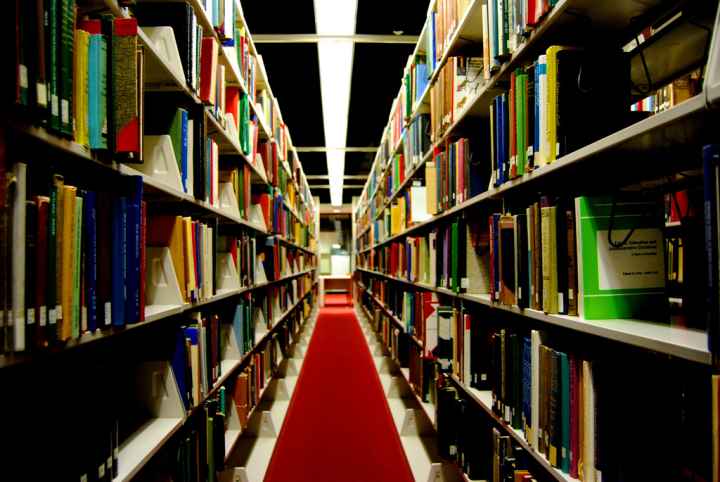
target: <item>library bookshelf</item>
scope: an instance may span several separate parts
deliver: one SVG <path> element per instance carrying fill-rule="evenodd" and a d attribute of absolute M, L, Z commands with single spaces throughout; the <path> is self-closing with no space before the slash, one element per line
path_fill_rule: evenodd
<path fill-rule="evenodd" d="M 717 319 L 705 269 L 717 270 L 716 219 L 702 199 L 715 191 L 709 152 L 719 139 L 706 128 L 718 119 L 718 12 L 716 1 L 689 8 L 681 2 L 603 3 L 569 0 L 551 2 L 431 1 L 426 20 L 405 70 L 367 183 L 354 206 L 354 294 L 376 355 L 390 359 L 392 376 L 386 380 L 389 400 L 399 394 L 388 380 L 402 381 L 401 397 L 423 419 L 422 440 L 436 443 L 415 480 L 495 480 L 514 475 L 516 480 L 596 480 L 640 474 L 656 454 L 666 453 L 665 478 L 691 476 L 718 481 L 718 434 L 701 428 L 690 435 L 687 427 L 717 427 Z M 578 219 L 578 200 L 603 196 L 639 199 L 639 192 L 654 199 L 660 244 L 662 317 L 642 313 L 585 316 L 573 303 L 586 303 L 581 278 L 592 272 L 579 250 L 583 224 Z M 544 123 L 583 122 L 545 82 L 545 68 L 560 47 L 570 46 L 585 69 L 608 52 L 622 52 L 623 89 L 601 84 L 607 103 L 622 102 L 620 118 L 604 117 L 609 128 L 562 147 L 572 134 L 552 146 L 553 157 L 543 158 L 550 134 Z M 684 401 L 668 410 L 702 414 L 641 440 L 653 447 L 630 462 L 610 448 L 650 421 L 652 415 L 629 417 L 607 392 L 625 389 L 628 406 L 639 406 L 668 391 Z M 542 234 L 540 218 L 533 219 L 533 205 L 573 216 L 561 225 L 575 236 L 561 242 Z M 685 439 L 704 455 L 695 459 L 675 447 L 666 452 L 656 446 L 670 434 Z M 552 79 L 560 92 L 580 87 L 557 76 Z M 556 273 L 568 283 L 558 295 L 552 291 Z M 585 117 L 604 110 L 586 98 Z M 576 407 L 575 396 L 580 392 L 596 405 Z M 572 71 L 572 61 L 557 60 L 557 72 Z M 678 267 L 677 260 L 690 260 L 691 252 L 699 253 L 691 266 Z M 643 379 L 644 395 L 632 386 L 633 377 Z M 548 114 L 548 94 L 559 110 Z M 679 210 L 678 197 L 695 198 Z M 559 295 L 558 307 L 541 302 Z M 584 459 L 584 473 L 578 473 L 577 458 Z M 536 351 L 549 353 L 549 359 L 534 358 Z M 539 440 L 536 426 L 550 441 Z M 664 388 L 662 375 L 674 381 Z M 575 367 L 563 373 L 562 363 Z M 593 433 L 593 442 L 579 434 Z"/>
<path fill-rule="evenodd" d="M 52 0 L 31 7 L 15 1 L 12 8 L 23 21 L 16 37 L 16 96 L 2 97 L 7 114 L 0 125 L 0 174 L 3 180 L 2 233 L 3 243 L 0 378 L 19 391 L 2 402 L 4 413 L 37 405 L 40 415 L 24 428 L 9 420 L 7 432 L 17 434 L 19 448 L 40 432 L 52 434 L 32 451 L 10 451 L 2 455 L 9 479 L 40 478 L 121 481 L 170 477 L 174 480 L 261 480 L 269 460 L 252 447 L 273 446 L 297 378 L 314 320 L 318 289 L 317 268 L 318 210 L 238 0 L 172 2 L 140 2 Z M 54 265 L 35 244 L 35 234 L 57 221 L 31 217 L 36 204 L 64 185 L 87 204 L 102 192 L 110 192 L 111 208 L 84 211 L 75 204 L 73 258 L 68 258 L 70 311 L 42 306 L 46 288 L 45 268 Z M 74 82 L 68 132 L 52 124 L 52 98 L 44 99 L 39 86 Z M 102 277 L 102 262 L 121 255 L 124 263 L 108 268 L 108 276 L 122 272 L 116 297 L 129 311 L 94 310 L 103 283 L 114 289 L 116 280 Z M 112 128 L 120 124 L 121 99 L 134 106 L 138 142 L 130 159 L 117 151 L 125 138 Z M 112 50 L 121 51 L 123 40 L 130 43 L 136 69 L 126 78 L 113 63 Z M 167 111 L 182 122 L 178 131 L 158 131 L 155 115 Z M 126 200 L 136 195 L 137 217 L 115 210 L 116 194 Z M 103 239 L 102 218 L 113 220 L 118 211 L 124 218 L 111 239 Z M 99 147 L 82 135 L 97 128 L 109 144 Z M 61 443 L 69 427 L 81 442 L 73 449 Z M 48 31 L 27 27 L 36 19 L 49 15 Z M 63 410 L 62 417 L 39 408 L 43 399 Z M 28 462 L 35 456 L 58 462 L 43 468 Z M 70 335 L 58 337 L 54 331 L 67 320 Z M 30 34 L 39 53 L 24 49 Z M 99 128 L 96 116 L 107 115 L 108 127 Z M 65 184 L 47 183 L 48 173 Z M 97 114 L 94 105 L 106 105 L 107 112 Z M 91 383 L 80 373 L 99 377 Z M 67 50 L 63 34 L 72 38 Z M 39 90 L 26 91 L 28 81 Z M 40 63 L 47 59 L 47 76 Z M 135 190 L 123 192 L 129 182 Z"/>

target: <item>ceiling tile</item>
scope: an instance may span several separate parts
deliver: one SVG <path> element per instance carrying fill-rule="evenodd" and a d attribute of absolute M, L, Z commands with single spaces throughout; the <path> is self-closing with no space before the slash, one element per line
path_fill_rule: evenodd
<path fill-rule="evenodd" d="M 356 32 L 360 34 L 376 34 L 389 35 L 395 32 L 401 32 L 405 35 L 419 35 L 424 23 L 429 3 L 425 1 L 411 0 L 359 0 L 356 28 Z"/>
<path fill-rule="evenodd" d="M 252 34 L 303 34 L 316 32 L 314 16 L 313 0 L 294 0 L 290 2 L 282 2 L 282 5 L 271 1 L 250 0 L 241 2 L 246 21 Z M 277 13 L 280 8 L 281 14 Z"/>

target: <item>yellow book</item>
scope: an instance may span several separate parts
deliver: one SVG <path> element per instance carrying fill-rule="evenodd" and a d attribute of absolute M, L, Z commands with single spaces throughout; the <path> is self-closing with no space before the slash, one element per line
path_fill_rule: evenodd
<path fill-rule="evenodd" d="M 399 229 L 398 233 L 402 233 L 407 225 L 406 213 L 407 213 L 405 197 L 401 197 L 398 199 L 399 213 L 400 218 L 399 223 Z"/>
<path fill-rule="evenodd" d="M 50 314 L 51 323 L 56 323 L 57 336 L 60 337 L 61 324 L 60 321 L 62 317 L 62 271 L 63 267 L 62 260 L 62 244 L 64 200 L 64 178 L 59 175 L 53 175 L 53 182 L 57 197 L 56 202 L 57 209 L 56 214 L 56 264 L 55 279 L 47 282 L 56 282 L 55 295 L 55 306 L 49 307 L 52 310 Z"/>
<path fill-rule="evenodd" d="M 391 208 L 391 235 L 395 235 L 401 232 L 400 225 L 400 214 L 399 203 L 396 201 Z"/>
<path fill-rule="evenodd" d="M 193 300 L 196 296 L 195 289 L 196 291 L 195 262 L 195 257 L 193 251 L 193 238 L 192 233 L 193 229 L 192 220 L 190 217 L 184 217 L 182 220 L 184 228 L 185 263 L 186 283 L 186 298 L 189 300 Z"/>
<path fill-rule="evenodd" d="M 557 268 L 557 249 L 556 206 L 541 207 L 541 227 L 542 247 L 543 307 L 543 311 L 547 313 L 558 313 L 558 307 Z"/>
<path fill-rule="evenodd" d="M 545 163 L 550 163 L 556 160 L 558 152 L 557 126 L 558 104 L 558 91 L 557 87 L 558 77 L 558 52 L 569 49 L 572 47 L 556 46 L 550 46 L 546 52 L 547 66 L 546 65 L 547 77 L 546 85 L 547 93 L 546 97 L 547 101 L 546 107 L 547 117 L 546 127 L 547 153 L 544 160 Z"/>
<path fill-rule="evenodd" d="M 89 142 L 88 103 L 88 75 L 89 69 L 88 64 L 89 32 L 82 30 L 75 30 L 75 47 L 74 80 L 73 84 L 74 96 L 75 139 L 77 143 L 88 146 Z"/>
<path fill-rule="evenodd" d="M 60 340 L 64 341 L 69 339 L 72 335 L 73 313 L 73 272 L 75 252 L 75 209 L 77 189 L 74 186 L 63 186 L 62 223 L 62 249 L 61 254 L 62 258 L 61 289 L 61 300 L 62 322 L 60 326 Z"/>
<path fill-rule="evenodd" d="M 426 192 L 426 201 L 428 214 L 433 215 L 437 213 L 437 196 L 436 198 L 437 191 L 436 170 L 434 161 L 428 161 L 425 166 Z"/>

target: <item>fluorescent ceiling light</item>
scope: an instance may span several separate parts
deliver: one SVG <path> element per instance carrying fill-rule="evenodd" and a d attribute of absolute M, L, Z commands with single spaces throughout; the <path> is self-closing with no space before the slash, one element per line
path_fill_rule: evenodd
<path fill-rule="evenodd" d="M 346 146 L 354 47 L 352 40 L 323 39 L 318 41 L 318 52 L 324 129 L 328 172 L 331 189 L 331 205 L 336 206 L 342 205 L 342 197 L 345 155 L 343 150 Z M 321 35 L 354 35 L 357 9 L 357 0 L 314 0 L 315 21 L 317 33 Z"/>

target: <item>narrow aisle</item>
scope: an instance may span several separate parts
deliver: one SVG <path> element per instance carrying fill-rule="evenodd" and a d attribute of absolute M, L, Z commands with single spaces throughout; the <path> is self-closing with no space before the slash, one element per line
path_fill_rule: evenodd
<path fill-rule="evenodd" d="M 372 357 L 352 307 L 346 303 L 339 306 L 341 296 L 332 296 L 320 311 L 317 323 L 289 409 L 265 477 L 265 482 L 406 482 L 412 482 L 413 478 L 383 392 Z"/>

